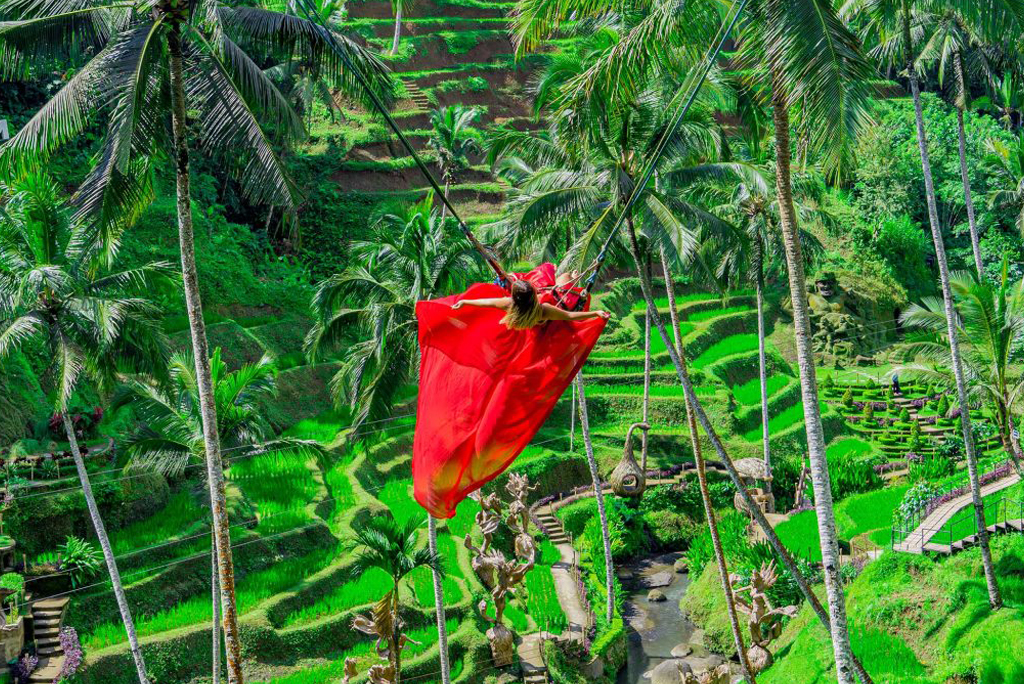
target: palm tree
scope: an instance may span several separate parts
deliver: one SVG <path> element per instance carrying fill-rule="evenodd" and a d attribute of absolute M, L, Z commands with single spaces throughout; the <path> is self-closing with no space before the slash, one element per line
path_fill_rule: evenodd
<path fill-rule="evenodd" d="M 418 524 L 412 519 L 401 525 L 390 515 L 369 517 L 363 525 L 354 530 L 356 557 L 351 569 L 355 577 L 372 569 L 382 570 L 391 578 L 392 588 L 377 604 L 386 611 L 390 618 L 387 622 L 391 628 L 382 636 L 386 639 L 389 662 L 394 668 L 393 684 L 401 684 L 401 660 L 402 622 L 400 616 L 400 587 L 402 580 L 419 567 L 429 567 L 436 575 L 443 576 L 444 570 L 442 560 L 436 553 L 424 548 L 418 548 Z"/>
<path fill-rule="evenodd" d="M 788 272 L 803 406 L 831 629 L 838 681 L 843 684 L 853 681 L 853 658 L 850 646 L 842 582 L 839 576 L 839 551 L 818 394 L 799 222 L 793 198 L 791 132 L 790 111 L 799 105 L 808 150 L 816 155 L 824 167 L 841 176 L 850 162 L 851 140 L 866 118 L 866 87 L 871 69 L 861 53 L 859 41 L 840 21 L 831 3 L 826 0 L 801 0 L 796 3 L 763 0 L 749 7 L 741 41 L 742 61 L 753 70 L 751 81 L 766 86 L 774 122 L 776 198 Z"/>
<path fill-rule="evenodd" d="M 990 200 L 994 206 L 1014 212 L 1017 229 L 1024 235 L 1024 130 L 1009 144 L 997 139 L 988 140 L 987 147 L 986 163 L 994 177 Z"/>
<path fill-rule="evenodd" d="M 481 113 L 479 108 L 460 105 L 451 105 L 431 111 L 430 120 L 432 128 L 428 143 L 437 156 L 437 160 L 447 191 L 450 185 L 456 181 L 457 174 L 470 166 L 469 154 L 480 154 L 481 150 L 479 142 L 475 136 L 473 126 L 479 119 Z"/>
<path fill-rule="evenodd" d="M 31 175 L 14 188 L 0 188 L 7 198 L 0 215 L 0 309 L 0 360 L 17 351 L 39 346 L 53 362 L 48 372 L 54 386 L 54 410 L 60 417 L 68 439 L 90 518 L 105 560 L 140 684 L 149 684 L 145 664 L 115 558 L 94 494 L 69 413 L 70 404 L 84 378 L 89 376 L 100 389 L 109 387 L 119 369 L 134 365 L 159 365 L 164 352 L 158 312 L 144 296 L 172 276 L 170 263 L 153 263 L 127 270 L 116 270 L 91 239 L 90 227 L 69 220 L 68 211 L 61 205 L 58 186 L 45 175 Z"/>
<path fill-rule="evenodd" d="M 481 149 L 478 140 L 474 137 L 472 126 L 480 117 L 480 110 L 475 107 L 467 107 L 460 105 L 451 105 L 433 111 L 429 117 L 433 129 L 428 140 L 429 146 L 434 150 L 445 186 L 446 195 L 451 184 L 455 183 L 458 174 L 470 166 L 469 154 L 480 153 Z M 445 218 L 447 207 L 442 206 L 442 218 Z"/>
<path fill-rule="evenodd" d="M 114 407 L 131 406 L 143 427 L 124 442 L 124 449 L 131 458 L 130 467 L 149 469 L 172 475 L 181 472 L 190 461 L 203 461 L 204 442 L 194 361 L 189 353 L 175 353 L 168 363 L 169 382 L 158 382 L 147 376 L 126 377 L 114 401 Z M 217 347 L 210 360 L 220 443 L 233 451 L 236 459 L 270 451 L 292 451 L 298 456 L 323 455 L 323 449 L 316 442 L 286 437 L 276 437 L 265 415 L 265 406 L 276 394 L 277 367 L 272 357 L 265 355 L 255 363 L 247 363 L 232 372 L 221 358 L 221 349 Z"/>
<path fill-rule="evenodd" d="M 976 446 L 973 441 L 969 403 L 969 396 L 960 349 L 950 275 L 940 223 L 924 124 L 919 82 L 916 70 L 915 50 L 920 45 L 915 39 L 915 31 L 919 36 L 924 22 L 910 0 L 851 0 L 843 12 L 861 11 L 867 19 L 866 29 L 879 37 L 879 51 L 883 56 L 891 54 L 902 61 L 914 101 L 917 140 L 923 173 L 929 220 L 940 278 L 951 363 L 961 410 L 961 421 L 971 490 L 984 572 L 991 606 L 998 609 L 1002 602 L 993 567 L 978 473 Z M 980 10 L 982 2 L 970 7 Z"/>
<path fill-rule="evenodd" d="M 784 252 L 781 235 L 774 175 L 757 117 L 747 117 L 747 133 L 738 148 L 750 168 L 745 177 L 730 190 L 727 200 L 714 209 L 716 213 L 729 219 L 737 228 L 704 241 L 701 247 L 702 262 L 710 265 L 716 278 L 728 286 L 738 282 L 753 285 L 756 300 L 763 459 L 769 474 L 771 470 L 771 457 L 768 404 L 765 305 L 766 278 L 774 269 Z M 798 183 L 794 200 L 796 210 L 802 221 L 820 220 L 826 217 L 815 204 L 811 195 L 820 185 L 815 182 Z M 811 232 L 801 229 L 800 238 L 805 260 L 822 251 L 821 244 Z"/>
<path fill-rule="evenodd" d="M 202 148 L 221 155 L 226 167 L 239 177 L 244 193 L 252 202 L 294 208 L 297 193 L 266 131 L 272 129 L 286 135 L 302 132 L 301 122 L 249 53 L 264 59 L 305 57 L 335 86 L 365 102 L 367 98 L 332 46 L 336 45 L 387 99 L 391 99 L 391 82 L 378 59 L 343 36 L 296 17 L 251 6 L 161 0 L 154 5 L 127 5 L 93 0 L 84 4 L 51 3 L 30 5 L 18 0 L 0 0 L 0 13 L 11 20 L 0 25 L 0 79 L 22 78 L 34 60 L 95 54 L 17 134 L 0 149 L 0 168 L 30 167 L 83 131 L 88 122 L 102 112 L 108 118 L 98 163 L 76 195 L 81 215 L 93 217 L 100 231 L 118 233 L 151 195 L 152 160 L 158 150 L 170 150 L 175 172 L 179 237 L 185 300 L 198 383 L 219 570 L 229 684 L 243 683 L 226 500 L 206 334 L 196 266 L 191 200 L 189 131 L 195 131 Z"/>
<path fill-rule="evenodd" d="M 171 475 L 180 473 L 190 461 L 203 461 L 205 449 L 194 362 L 188 353 L 179 353 L 172 356 L 168 364 L 169 382 L 160 382 L 145 376 L 125 378 L 111 407 L 131 406 L 143 427 L 124 442 L 124 450 L 131 458 L 130 467 L 149 469 Z M 221 348 L 216 348 L 210 361 L 220 443 L 236 453 L 236 458 L 245 458 L 268 450 L 293 452 L 298 457 L 307 457 L 311 454 L 323 455 L 323 450 L 314 442 L 289 438 L 275 438 L 264 414 L 265 402 L 276 394 L 276 367 L 269 355 L 232 373 L 221 359 Z M 213 681 L 220 681 L 220 603 L 216 549 L 211 544 L 212 578 L 212 661 Z"/>
<path fill-rule="evenodd" d="M 343 348 L 341 368 L 331 381 L 337 403 L 347 403 L 354 408 L 352 426 L 355 431 L 363 422 L 381 420 L 391 417 L 401 387 L 415 381 L 418 364 L 415 306 L 417 301 L 442 296 L 462 289 L 482 275 L 472 248 L 464 239 L 453 237 L 432 207 L 434 197 L 429 193 L 422 201 L 412 205 L 399 204 L 386 208 L 375 222 L 368 239 L 352 243 L 351 250 L 355 265 L 323 281 L 317 289 L 312 302 L 314 324 L 306 338 L 306 351 L 312 359 L 322 358 L 334 349 Z"/>
<path fill-rule="evenodd" d="M 1024 96 L 1021 92 L 1019 76 L 1012 70 L 1008 70 L 992 81 L 989 86 L 993 102 L 999 113 L 1000 120 L 1008 131 L 1013 131 L 1020 119 L 1020 114 L 1024 107 Z"/>
<path fill-rule="evenodd" d="M 952 87 L 953 103 L 957 113 L 958 133 L 958 148 L 961 176 L 975 265 L 979 279 L 984 278 L 979 237 L 967 163 L 964 112 L 970 108 L 970 86 L 966 62 L 968 57 L 976 57 L 978 61 L 985 62 L 984 49 L 988 40 L 979 30 L 986 28 L 994 32 L 993 37 L 998 41 L 1002 32 L 1012 30 L 1012 26 L 998 25 L 1003 22 L 989 22 L 989 26 L 979 27 L 957 8 L 947 7 L 938 16 L 928 41 L 922 48 L 918 59 L 918 63 L 935 63 L 938 67 L 939 83 L 943 84 L 947 66 L 951 66 L 953 73 Z"/>
<path fill-rule="evenodd" d="M 995 407 L 996 421 L 1004 448 L 1021 472 L 1019 446 L 1015 443 L 1013 414 L 1024 389 L 1024 378 L 1014 364 L 1014 357 L 1024 341 L 1024 284 L 1010 285 L 1008 278 L 1008 261 L 1005 257 L 1000 283 L 980 282 L 965 274 L 952 274 L 950 284 L 955 296 L 958 334 L 968 342 L 963 350 L 963 360 L 966 379 L 972 398 L 986 401 Z M 948 342 L 944 338 L 947 333 L 942 300 L 927 297 L 920 305 L 911 305 L 900 318 L 907 325 L 932 333 L 936 338 L 917 342 L 907 351 L 920 354 L 938 367 L 952 368 Z M 916 368 L 917 372 L 946 381 L 949 373 Z"/>

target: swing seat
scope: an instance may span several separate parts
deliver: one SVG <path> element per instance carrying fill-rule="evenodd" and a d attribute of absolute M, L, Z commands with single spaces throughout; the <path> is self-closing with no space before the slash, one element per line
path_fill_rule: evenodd
<path fill-rule="evenodd" d="M 539 430 L 595 345 L 607 321 L 597 318 L 579 322 L 551 321 L 527 330 L 510 330 L 500 322 L 505 313 L 494 308 L 468 307 L 455 311 L 450 306 L 461 299 L 507 297 L 507 291 L 495 284 L 475 284 L 462 294 L 416 304 L 421 354 L 420 379 L 412 465 L 415 500 L 437 519 L 452 518 L 460 502 L 507 469 Z M 556 303 L 554 266 L 548 262 L 517 278 L 530 280 L 537 288 L 542 302 Z M 571 308 L 579 302 L 580 290 L 573 290 L 562 295 L 562 307 Z"/>

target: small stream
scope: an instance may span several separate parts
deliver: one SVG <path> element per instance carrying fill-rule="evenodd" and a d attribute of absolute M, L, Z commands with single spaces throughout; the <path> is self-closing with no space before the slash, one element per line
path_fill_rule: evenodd
<path fill-rule="evenodd" d="M 673 677 L 671 671 L 665 673 L 668 677 L 656 676 L 652 678 L 652 673 L 660 664 L 674 660 L 684 661 L 695 673 L 723 662 L 722 658 L 708 652 L 703 645 L 703 633 L 680 610 L 679 604 L 690 583 L 687 575 L 674 572 L 672 565 L 681 554 L 667 554 L 646 559 L 626 567 L 620 576 L 626 596 L 624 614 L 628 635 L 627 666 L 618 673 L 617 684 L 660 684 L 663 679 L 678 681 L 678 673 Z M 658 602 L 648 601 L 648 595 L 653 588 L 665 594 L 666 600 Z"/>

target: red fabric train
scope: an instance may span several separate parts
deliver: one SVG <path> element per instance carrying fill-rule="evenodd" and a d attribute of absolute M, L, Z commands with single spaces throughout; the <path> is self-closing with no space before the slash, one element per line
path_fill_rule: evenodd
<path fill-rule="evenodd" d="M 452 310 L 450 306 L 459 300 L 508 296 L 506 291 L 495 284 L 476 284 L 460 295 L 417 303 L 421 364 L 416 428 L 412 466 L 415 499 L 436 518 L 452 518 L 458 503 L 503 472 L 532 440 L 593 349 L 607 321 L 598 318 L 575 322 L 553 320 L 528 330 L 510 330 L 499 322 L 505 314 L 498 309 L 470 307 Z M 537 288 L 542 302 L 555 303 L 555 267 L 548 262 L 520 277 L 530 280 Z M 564 294 L 563 305 L 570 309 L 579 299 L 578 289 Z"/>

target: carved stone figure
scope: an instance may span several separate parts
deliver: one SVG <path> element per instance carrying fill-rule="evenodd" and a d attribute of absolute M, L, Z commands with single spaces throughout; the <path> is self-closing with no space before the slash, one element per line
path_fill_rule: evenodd
<path fill-rule="evenodd" d="M 502 519 L 501 502 L 495 493 L 481 498 L 482 511 L 475 517 L 484 537 L 484 544 L 479 549 L 474 545 L 470 534 L 465 537 L 464 544 L 474 555 L 472 564 L 475 571 L 484 579 L 491 591 L 491 597 L 495 607 L 495 618 L 487 616 L 487 601 L 481 601 L 478 606 L 485 619 L 493 625 L 486 633 L 490 644 L 495 665 L 500 667 L 512 664 L 515 652 L 514 633 L 503 622 L 504 612 L 508 600 L 515 592 L 535 563 L 536 547 L 529 533 L 529 513 L 526 501 L 530 488 L 527 476 L 512 474 L 506 487 L 513 500 L 505 522 L 515 535 L 515 557 L 509 559 L 499 550 L 491 546 L 492 537 Z"/>
<path fill-rule="evenodd" d="M 536 489 L 536 485 L 530 488 L 528 477 L 522 474 L 511 473 L 506 489 L 512 496 L 512 500 L 506 520 L 507 525 L 516 533 L 515 542 L 515 552 L 518 558 L 526 558 L 533 552 L 534 542 L 528 531 L 529 525 L 529 508 L 527 502 L 529 492 Z"/>
<path fill-rule="evenodd" d="M 497 530 L 502 520 L 502 503 L 496 492 L 483 496 L 478 492 L 469 495 L 480 504 L 481 510 L 476 514 L 475 519 L 476 524 L 483 534 L 484 541 L 480 550 L 482 555 L 487 553 L 491 547 L 494 534 Z M 493 588 L 494 584 L 493 572 L 479 564 L 478 557 L 474 556 L 472 563 L 472 567 L 488 589 Z"/>
<path fill-rule="evenodd" d="M 371 666 L 368 674 L 370 681 L 374 684 L 389 684 L 394 681 L 397 665 L 403 651 L 409 643 L 420 644 L 403 633 L 404 623 L 397 611 L 398 607 L 395 592 L 391 591 L 375 604 L 369 617 L 360 615 L 354 617 L 352 623 L 354 629 L 377 638 L 374 647 L 376 654 L 385 662 Z M 350 663 L 347 659 L 345 666 L 345 679 L 355 675 L 355 660 Z"/>
<path fill-rule="evenodd" d="M 344 662 L 343 675 L 343 684 L 349 684 L 350 680 L 357 676 L 358 672 L 355 658 L 351 657 L 347 657 Z"/>
<path fill-rule="evenodd" d="M 772 664 L 773 658 L 767 646 L 781 635 L 782 629 L 781 617 L 795 617 L 798 610 L 796 606 L 788 606 L 781 608 L 773 608 L 766 592 L 776 583 L 778 577 L 774 561 L 762 565 L 760 569 L 753 572 L 747 586 L 736 586 L 743 580 L 736 574 L 730 575 L 730 581 L 733 586 L 734 596 L 737 609 L 748 617 L 748 624 L 751 640 L 747 653 L 751 668 L 758 674 Z M 748 601 L 740 597 L 744 593 L 748 594 Z"/>

